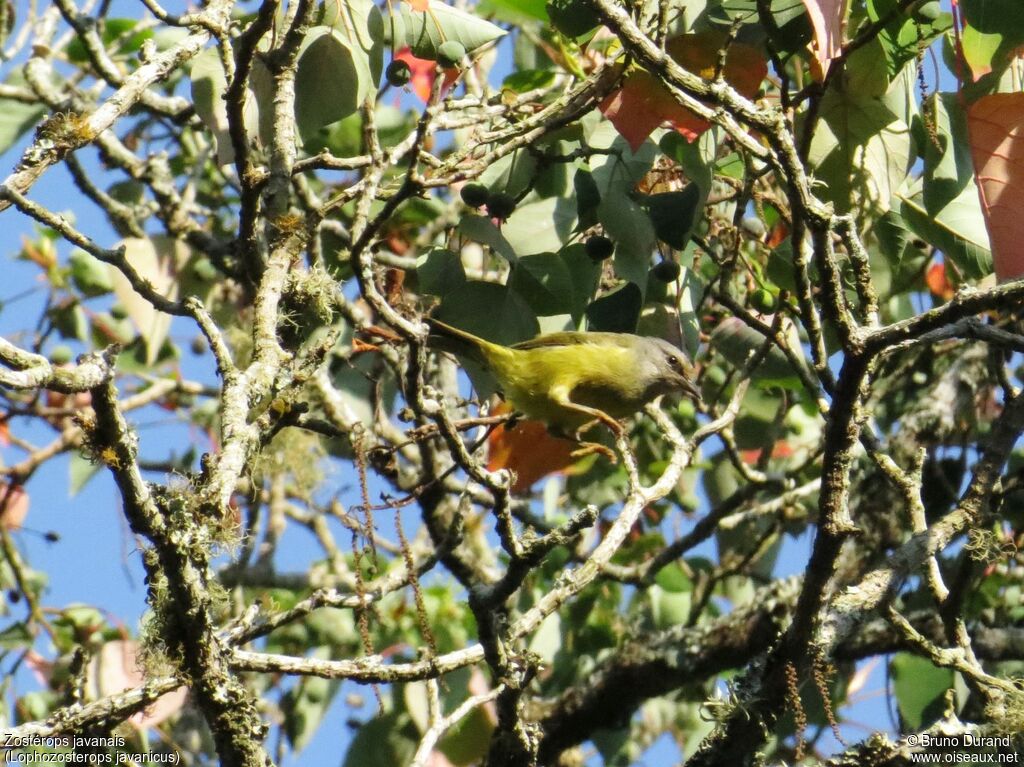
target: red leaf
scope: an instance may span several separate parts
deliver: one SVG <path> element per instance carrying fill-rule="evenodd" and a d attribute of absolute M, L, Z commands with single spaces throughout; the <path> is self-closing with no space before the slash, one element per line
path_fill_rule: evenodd
<path fill-rule="evenodd" d="M 20 528 L 29 510 L 30 503 L 28 494 L 21 485 L 13 485 L 0 481 L 0 526 L 7 530 L 16 530 Z"/>
<path fill-rule="evenodd" d="M 140 668 L 138 643 L 132 640 L 114 640 L 104 644 L 98 653 L 94 655 L 90 663 L 87 677 L 91 686 L 98 696 L 110 696 L 141 685 L 147 680 Z M 175 690 L 165 694 L 143 711 L 132 716 L 130 722 L 140 730 L 155 726 L 180 710 L 186 701 L 188 688 L 180 687 Z"/>
<path fill-rule="evenodd" d="M 727 44 L 727 37 L 724 32 L 712 31 L 679 36 L 667 42 L 666 50 L 679 65 L 707 80 L 713 79 L 718 63 L 721 49 Z M 723 75 L 726 81 L 744 97 L 751 98 L 756 94 L 760 84 L 767 74 L 767 64 L 763 53 L 755 47 L 734 41 L 729 43 Z"/>
<path fill-rule="evenodd" d="M 429 8 L 429 0 L 408 0 L 413 10 L 419 12 L 426 12 Z"/>
<path fill-rule="evenodd" d="M 429 100 L 436 77 L 437 71 L 437 65 L 435 61 L 419 58 L 413 55 L 409 47 L 405 47 L 394 55 L 394 60 L 401 60 L 407 63 L 411 71 L 410 85 L 415 93 L 425 102 Z M 447 90 L 460 74 L 458 68 L 444 69 L 444 79 L 443 90 Z"/>
<path fill-rule="evenodd" d="M 488 469 L 494 471 L 501 469 L 511 469 L 516 475 L 512 493 L 521 493 L 527 490 L 538 480 L 552 473 L 565 470 L 575 462 L 571 455 L 576 446 L 573 442 L 551 436 L 542 422 L 522 419 L 511 429 L 506 429 L 504 425 L 496 427 L 488 439 Z M 498 415 L 510 409 L 503 403 L 492 411 Z"/>
<path fill-rule="evenodd" d="M 954 296 L 955 290 L 948 278 L 945 263 L 934 263 L 928 269 L 925 276 L 926 283 L 930 291 L 933 295 L 946 301 L 950 300 Z"/>
<path fill-rule="evenodd" d="M 790 234 L 788 225 L 784 220 L 780 219 L 772 226 L 765 244 L 768 248 L 773 249 L 779 246 Z"/>
<path fill-rule="evenodd" d="M 610 95 L 600 104 L 599 109 L 608 118 L 634 151 L 645 141 L 649 134 L 663 122 L 671 122 L 674 127 L 688 120 L 704 123 L 696 115 L 680 106 L 654 76 L 644 70 L 638 70 L 628 75 L 621 88 Z M 676 127 L 690 141 L 699 136 L 700 130 L 694 134 Z"/>
<path fill-rule="evenodd" d="M 607 117 L 635 151 L 656 127 L 666 122 L 689 141 L 693 141 L 710 127 L 707 122 L 677 102 L 667 88 L 656 78 L 645 70 L 637 70 L 628 75 L 621 88 L 606 98 L 599 107 L 603 114 Z M 666 50 L 684 69 L 708 80 L 714 77 L 720 51 L 726 41 L 725 35 L 716 31 L 680 36 L 668 42 Z M 755 94 L 767 73 L 767 65 L 761 52 L 751 46 L 733 42 L 729 46 L 723 74 L 727 82 L 748 99 Z"/>
<path fill-rule="evenodd" d="M 771 458 L 775 459 L 791 457 L 795 452 L 792 447 L 787 441 L 783 439 L 775 442 L 772 447 Z M 740 453 L 744 462 L 753 465 L 761 458 L 763 451 L 762 447 L 753 449 L 743 450 Z"/>
<path fill-rule="evenodd" d="M 1021 214 L 1020 202 L 1024 197 L 1024 92 L 985 95 L 967 108 L 967 115 L 972 157 L 979 194 L 989 236 L 996 275 L 1001 281 L 1011 279 L 1024 275 L 1024 218 Z"/>
<path fill-rule="evenodd" d="M 802 0 L 810 19 L 814 35 L 813 52 L 823 74 L 828 68 L 828 63 L 840 53 L 843 41 L 844 19 L 847 4 L 847 0 Z"/>

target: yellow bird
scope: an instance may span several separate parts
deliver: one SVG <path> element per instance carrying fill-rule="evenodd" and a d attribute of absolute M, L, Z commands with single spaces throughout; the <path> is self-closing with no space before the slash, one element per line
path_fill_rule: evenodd
<path fill-rule="evenodd" d="M 579 434 L 595 421 L 604 422 L 617 436 L 623 432 L 618 419 L 634 414 L 659 395 L 679 392 L 699 403 L 700 395 L 694 383 L 692 366 L 682 351 L 663 339 L 624 333 L 571 331 L 550 333 L 510 346 L 496 344 L 432 318 L 427 318 L 434 339 L 442 339 L 440 346 L 449 352 L 466 353 L 483 364 L 494 377 L 504 398 L 527 417 L 545 422 L 554 433 L 580 440 Z"/>

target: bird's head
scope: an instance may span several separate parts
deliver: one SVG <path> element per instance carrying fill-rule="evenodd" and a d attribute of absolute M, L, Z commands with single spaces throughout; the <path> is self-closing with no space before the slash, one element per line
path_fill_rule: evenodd
<path fill-rule="evenodd" d="M 701 401 L 700 393 L 694 381 L 695 374 L 692 365 L 684 352 L 664 339 L 644 336 L 638 350 L 639 372 L 645 382 L 645 386 L 649 399 L 659 395 L 678 392 L 698 403 Z"/>

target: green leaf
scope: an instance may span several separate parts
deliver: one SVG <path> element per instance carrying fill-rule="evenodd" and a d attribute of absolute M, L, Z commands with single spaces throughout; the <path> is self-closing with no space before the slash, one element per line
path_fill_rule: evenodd
<path fill-rule="evenodd" d="M 737 368 L 745 366 L 751 355 L 759 352 L 765 343 L 765 337 L 738 317 L 729 317 L 717 324 L 711 336 L 711 347 Z M 799 385 L 798 375 L 783 352 L 774 344 L 769 347 L 763 359 L 751 373 L 751 378 L 763 385 L 773 385 L 794 386 Z M 798 342 L 793 348 L 799 348 Z"/>
<path fill-rule="evenodd" d="M 340 681 L 308 676 L 301 678 L 297 684 L 286 692 L 281 701 L 281 708 L 284 715 L 284 730 L 293 751 L 297 753 L 304 748 L 315 734 L 340 685 Z M 324 661 L 332 656 L 330 647 L 316 647 L 310 656 Z"/>
<path fill-rule="evenodd" d="M 1003 45 L 1003 38 L 1001 34 L 983 32 L 971 25 L 966 25 L 961 36 L 961 45 L 966 61 L 976 78 L 998 68 L 999 52 Z"/>
<path fill-rule="evenodd" d="M 53 622 L 61 627 L 70 627 L 78 631 L 86 632 L 87 636 L 105 625 L 106 621 L 102 612 L 97 608 L 87 604 L 73 603 L 64 608 Z"/>
<path fill-rule="evenodd" d="M 602 193 L 602 199 L 598 209 L 598 216 L 607 235 L 617 242 L 614 260 L 616 275 L 640 285 L 646 285 L 649 262 L 656 243 L 655 229 L 648 214 L 632 197 L 616 186 L 608 189 Z"/>
<path fill-rule="evenodd" d="M 811 38 L 812 34 L 804 3 L 800 0 L 770 0 L 769 7 L 778 33 L 772 36 L 772 40 L 781 55 L 785 57 L 804 48 Z M 768 38 L 768 31 L 761 22 L 758 10 L 758 0 L 722 0 L 720 7 L 713 6 L 706 11 L 711 21 L 722 26 L 730 26 L 737 21 L 743 25 L 739 27 L 739 39 L 751 45 L 763 45 Z M 687 11 L 691 4 L 687 3 Z"/>
<path fill-rule="evenodd" d="M 906 194 L 899 196 L 898 212 L 917 236 L 939 248 L 968 279 L 977 279 L 992 273 L 993 268 L 989 240 L 979 202 L 977 190 L 973 182 L 964 187 L 960 194 L 935 214 L 929 214 L 924 204 L 921 181 L 917 180 Z"/>
<path fill-rule="evenodd" d="M 616 241 L 615 267 L 617 276 L 640 285 L 646 285 L 648 266 L 656 241 L 654 229 L 649 216 L 633 198 L 633 189 L 650 169 L 657 154 L 657 146 L 647 140 L 634 152 L 609 121 L 603 121 L 588 137 L 588 144 L 595 149 L 607 149 L 608 154 L 596 154 L 590 158 L 591 173 L 601 199 L 597 209 L 597 216 L 607 235 Z"/>
<path fill-rule="evenodd" d="M 525 194 L 530 187 L 537 170 L 537 162 L 534 155 L 524 150 L 518 150 L 506 155 L 487 167 L 477 180 L 491 191 L 501 191 L 518 198 Z"/>
<path fill-rule="evenodd" d="M 830 90 L 822 100 L 821 118 L 811 144 L 809 159 L 817 179 L 828 185 L 819 192 L 823 199 L 833 202 L 840 213 L 854 212 L 863 218 L 877 217 L 889 209 L 894 190 L 908 174 L 912 151 L 910 130 L 880 99 L 860 97 L 856 94 Z"/>
<path fill-rule="evenodd" d="M 223 166 L 234 161 L 234 152 L 229 132 L 227 112 L 224 96 L 228 86 L 226 77 L 217 48 L 212 47 L 203 50 L 192 59 L 190 70 L 191 93 L 196 113 L 204 124 L 213 134 L 216 147 L 218 164 Z"/>
<path fill-rule="evenodd" d="M 439 296 L 443 296 L 462 286 L 466 281 L 465 271 L 461 260 L 458 255 L 444 248 L 435 247 L 418 257 L 416 261 L 419 286 L 422 291 Z"/>
<path fill-rule="evenodd" d="M 601 763 L 613 767 L 621 767 L 637 763 L 641 756 L 639 743 L 632 738 L 629 727 L 620 727 L 612 729 L 602 729 L 592 732 L 592 741 L 601 757 Z"/>
<path fill-rule="evenodd" d="M 448 41 L 455 41 L 462 44 L 468 54 L 506 34 L 500 27 L 466 12 L 445 4 L 436 2 L 431 4 L 428 12 L 413 11 L 403 3 L 401 11 L 406 30 L 407 43 L 416 57 L 437 60 L 440 45 Z"/>
<path fill-rule="evenodd" d="M 635 332 L 643 301 L 642 293 L 638 285 L 628 282 L 615 290 L 599 298 L 590 304 L 586 311 L 590 329 L 598 331 L 621 332 Z"/>
<path fill-rule="evenodd" d="M 1011 92 L 1019 89 L 1018 77 L 1010 66 L 1017 58 L 1017 50 L 1024 42 L 1024 6 L 1011 0 L 971 0 L 960 5 L 966 22 L 959 40 L 958 50 L 962 50 L 964 58 L 970 67 L 970 76 L 962 76 L 961 88 L 967 104 L 987 93 Z M 950 46 L 948 53 L 950 58 L 957 55 Z M 960 71 L 953 65 L 953 72 Z"/>
<path fill-rule="evenodd" d="M 246 129 L 248 134 L 258 136 L 260 142 L 265 146 L 269 145 L 273 131 L 273 110 L 272 106 L 274 93 L 273 77 L 262 57 L 257 56 L 253 59 L 249 80 L 249 85 L 244 114 Z"/>
<path fill-rule="evenodd" d="M 506 20 L 513 22 L 520 22 L 526 19 L 530 19 L 547 23 L 549 19 L 545 7 L 545 0 L 482 0 L 477 6 L 477 11 L 483 15 L 495 14 Z"/>
<path fill-rule="evenodd" d="M 721 11 L 730 22 L 737 20 L 747 24 L 761 25 L 758 11 L 757 0 L 721 0 Z M 771 0 L 769 5 L 776 25 L 781 27 L 804 15 L 805 7 L 800 0 Z"/>
<path fill-rule="evenodd" d="M 320 128 L 353 114 L 375 85 L 366 52 L 350 43 L 348 39 L 332 27 L 321 26 L 310 29 L 304 40 L 299 54 L 295 83 L 295 114 L 299 133 L 303 140 L 313 137 Z M 324 87 L 330 83 L 330 95 L 325 94 Z"/>
<path fill-rule="evenodd" d="M 62 339 L 85 341 L 89 333 L 89 324 L 81 305 L 76 301 L 57 305 L 48 311 L 48 318 Z"/>
<path fill-rule="evenodd" d="M 554 661 L 563 644 L 561 627 L 562 623 L 561 618 L 558 612 L 553 612 L 545 618 L 529 640 L 528 649 L 532 652 L 536 653 L 549 664 Z"/>
<path fill-rule="evenodd" d="M 502 233 L 517 254 L 526 255 L 557 251 L 561 248 L 570 235 L 577 222 L 576 207 L 569 199 L 552 197 L 518 206 L 502 227 Z"/>
<path fill-rule="evenodd" d="M 587 143 L 591 148 L 606 151 L 592 155 L 589 164 L 595 182 L 601 194 L 612 187 L 631 192 L 637 183 L 642 180 L 653 164 L 658 154 L 657 146 L 652 141 L 645 141 L 634 153 L 626 139 L 621 136 L 610 121 L 605 120 L 600 122 L 587 138 Z"/>
<path fill-rule="evenodd" d="M 549 86 L 554 81 L 555 73 L 551 70 L 532 69 L 514 72 L 504 78 L 502 88 L 511 90 L 517 93 L 523 93 L 532 90 Z"/>
<path fill-rule="evenodd" d="M 952 28 L 952 14 L 943 12 L 935 20 L 928 21 L 908 17 L 905 13 L 896 11 L 896 0 L 867 0 L 866 6 L 869 20 L 876 23 L 884 18 L 889 19 L 888 23 L 883 27 L 877 39 L 881 45 L 890 78 L 894 78 L 908 63 L 916 59 L 919 50 L 947 31 Z"/>
<path fill-rule="evenodd" d="M 595 262 L 587 255 L 584 245 L 579 242 L 563 249 L 560 255 L 569 273 L 572 286 L 572 301 L 570 312 L 575 323 L 579 323 L 596 291 L 599 283 L 601 272 L 601 265 Z"/>
<path fill-rule="evenodd" d="M 945 706 L 945 693 L 953 686 L 953 670 L 935 667 L 929 660 L 905 653 L 897 653 L 891 663 L 891 671 L 893 679 L 893 687 L 901 719 L 906 731 L 918 731 L 930 725 L 942 716 Z"/>
<path fill-rule="evenodd" d="M 690 142 L 676 131 L 666 131 L 659 141 L 659 147 L 663 153 L 679 164 L 690 181 L 699 186 L 703 196 L 700 205 L 702 206 L 711 190 L 713 179 L 712 165 L 715 159 L 716 143 L 713 131 L 705 132 L 696 142 Z"/>
<path fill-rule="evenodd" d="M 588 229 L 598 222 L 597 213 L 601 199 L 601 195 L 591 172 L 584 169 L 578 169 L 574 175 L 573 183 L 577 206 L 578 226 L 580 230 Z"/>
<path fill-rule="evenodd" d="M 107 294 L 113 290 L 113 284 L 110 277 L 108 266 L 85 251 L 80 249 L 74 249 L 70 255 L 69 260 L 70 273 L 72 282 L 84 295 L 92 297 Z"/>
<path fill-rule="evenodd" d="M 936 215 L 969 186 L 974 187 L 974 168 L 970 153 L 965 113 L 960 105 L 958 93 L 941 93 L 930 99 L 931 109 L 926 110 L 933 129 L 925 142 L 924 150 L 923 201 L 929 214 Z"/>
<path fill-rule="evenodd" d="M 553 162 L 545 164 L 541 164 L 535 177 L 533 191 L 539 198 L 566 197 L 570 192 L 573 170 L 568 163 L 558 162 Z M 569 140 L 554 140 L 545 143 L 540 147 L 545 155 L 568 155 L 581 148 L 580 142 Z M 575 205 L 571 199 L 566 199 L 562 207 L 563 211 L 567 207 L 573 207 L 572 217 L 575 221 L 577 211 Z"/>
<path fill-rule="evenodd" d="M 549 0 L 546 4 L 546 11 L 552 25 L 560 32 L 570 38 L 582 37 L 601 24 L 600 19 L 592 6 L 585 0 Z"/>
<path fill-rule="evenodd" d="M 89 315 L 93 345 L 99 348 L 115 343 L 126 347 L 138 339 L 138 335 L 132 322 L 128 319 L 115 317 L 109 312 L 94 312 Z"/>
<path fill-rule="evenodd" d="M 872 253 L 871 265 L 874 279 L 880 296 L 888 296 L 907 291 L 919 279 L 923 265 L 923 252 L 919 249 L 913 246 L 911 242 L 918 238 L 901 214 L 902 204 L 898 204 L 879 219 L 873 231 L 878 243 L 878 254 Z M 886 273 L 879 273 L 881 268 L 875 264 L 880 259 L 884 261 Z"/>
<path fill-rule="evenodd" d="M 125 258 L 139 276 L 148 282 L 155 291 L 169 300 L 177 300 L 179 285 L 176 275 L 189 259 L 191 252 L 185 242 L 165 237 L 155 237 L 150 239 L 128 238 L 122 241 Z M 145 343 L 147 364 L 151 365 L 156 362 L 170 328 L 171 316 L 159 311 L 147 300 L 137 293 L 123 274 L 113 266 L 108 266 L 113 282 L 113 291 Z"/>
<path fill-rule="evenodd" d="M 465 215 L 459 222 L 458 231 L 469 239 L 489 246 L 491 250 L 504 258 L 511 264 L 515 264 L 518 259 L 516 251 L 506 238 L 503 233 L 488 217 L 476 215 Z"/>
<path fill-rule="evenodd" d="M 29 104 L 12 99 L 4 98 L 0 100 L 0 154 L 7 152 L 15 143 L 33 127 L 46 111 L 40 104 Z"/>
<path fill-rule="evenodd" d="M 79 493 L 100 470 L 100 464 L 90 461 L 77 451 L 71 453 L 69 464 L 69 497 L 73 497 Z"/>
<path fill-rule="evenodd" d="M 131 179 L 117 182 L 110 185 L 107 191 L 112 198 L 126 205 L 137 205 L 142 203 L 145 199 L 146 187 L 141 183 Z"/>
<path fill-rule="evenodd" d="M 16 650 L 25 649 L 31 646 L 35 638 L 23 622 L 15 622 L 0 631 L 0 647 L 9 650 Z"/>
<path fill-rule="evenodd" d="M 979 75 L 989 68 L 997 72 L 1005 70 L 1012 58 L 1011 53 L 1024 42 L 1024 5 L 1016 0 L 961 0 L 960 4 L 966 23 L 963 32 L 962 41 L 966 55 L 970 58 L 969 46 L 974 47 L 976 39 L 977 49 L 973 51 L 976 60 L 971 62 L 972 70 Z"/>
<path fill-rule="evenodd" d="M 843 71 L 844 85 L 847 92 L 856 93 L 860 98 L 869 97 L 877 98 L 886 94 L 891 82 L 891 77 L 882 43 L 876 38 L 852 52 Z"/>
<path fill-rule="evenodd" d="M 100 38 L 105 49 L 112 55 L 123 57 L 138 51 L 144 42 L 154 36 L 154 29 L 142 29 L 138 31 L 134 31 L 140 24 L 139 19 L 122 18 L 100 19 Z M 65 50 L 68 60 L 77 64 L 82 64 L 90 59 L 86 48 L 80 37 L 76 35 L 68 44 Z M 118 43 L 116 47 L 112 48 L 114 42 Z"/>
<path fill-rule="evenodd" d="M 745 165 L 741 156 L 736 152 L 730 152 L 715 163 L 715 171 L 720 174 L 731 178 L 741 180 L 745 177 L 746 171 Z"/>
<path fill-rule="evenodd" d="M 650 601 L 651 615 L 655 629 L 662 630 L 679 625 L 684 625 L 689 618 L 692 605 L 692 595 L 685 591 L 670 591 L 656 584 L 648 588 L 647 596 Z"/>
<path fill-rule="evenodd" d="M 385 26 L 384 19 L 380 10 L 371 0 L 327 0 L 324 4 L 324 23 L 331 26 L 355 48 L 362 50 L 368 65 L 370 82 L 374 88 L 378 87 L 383 69 Z"/>
<path fill-rule="evenodd" d="M 676 561 L 660 569 L 655 577 L 655 582 L 662 588 L 669 592 L 676 593 L 681 593 L 692 592 L 694 587 L 693 581 L 678 561 Z"/>
<path fill-rule="evenodd" d="M 415 726 L 409 715 L 405 713 L 389 712 L 362 725 L 356 732 L 350 744 L 343 763 L 343 767 L 391 767 L 410 763 L 414 755 L 419 736 Z"/>
<path fill-rule="evenodd" d="M 715 538 L 720 556 L 734 555 L 741 558 L 746 562 L 749 569 L 744 572 L 758 579 L 771 580 L 775 563 L 781 544 L 781 539 L 776 533 L 770 543 L 764 544 L 765 536 L 771 534 L 775 526 L 773 521 L 762 517 L 746 518 L 733 526 L 719 525 L 715 532 Z M 785 431 L 771 423 L 760 422 L 756 428 L 761 443 L 755 447 L 767 451 L 772 450 L 775 441 L 786 436 Z M 777 409 L 777 400 L 771 404 L 773 417 Z M 750 557 L 756 545 L 758 553 L 756 557 Z"/>
<path fill-rule="evenodd" d="M 1024 7 L 1016 0 L 960 0 L 959 4 L 968 23 L 983 32 L 1008 34 L 1015 39 L 1024 40 Z"/>
<path fill-rule="evenodd" d="M 487 754 L 495 725 L 483 707 L 478 706 L 449 730 L 438 744 L 438 748 L 453 765 L 466 765 L 479 764 Z"/>
<path fill-rule="evenodd" d="M 699 184 L 691 183 L 686 186 L 683 191 L 662 193 L 648 196 L 646 202 L 656 236 L 661 240 L 677 250 L 681 250 L 685 248 L 693 229 L 702 200 L 703 194 Z"/>
<path fill-rule="evenodd" d="M 509 287 L 521 296 L 537 316 L 551 316 L 570 313 L 573 305 L 573 290 L 572 279 L 568 268 L 559 255 L 551 252 L 522 257 L 509 278 Z"/>
<path fill-rule="evenodd" d="M 466 330 L 490 341 L 508 345 L 532 338 L 538 334 L 539 328 L 536 318 L 527 303 L 515 292 L 504 286 L 482 281 L 467 281 L 463 286 L 445 296 L 437 313 L 438 318 L 449 324 Z"/>

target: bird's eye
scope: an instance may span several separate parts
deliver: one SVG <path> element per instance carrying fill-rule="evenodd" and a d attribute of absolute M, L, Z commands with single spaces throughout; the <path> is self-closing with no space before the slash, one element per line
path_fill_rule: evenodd
<path fill-rule="evenodd" d="M 668 358 L 669 365 L 677 372 L 683 372 L 683 364 L 680 358 L 675 356 L 670 355 Z"/>

